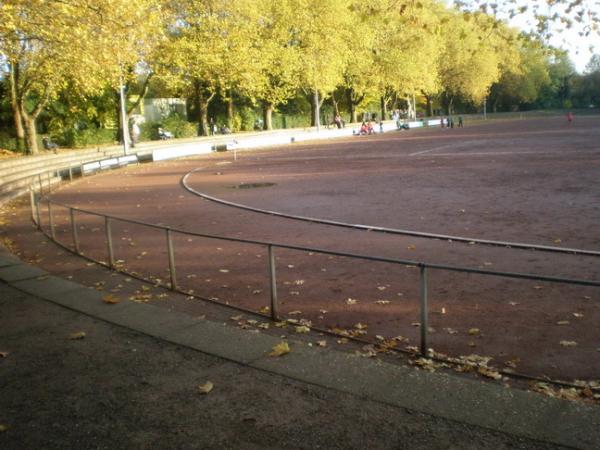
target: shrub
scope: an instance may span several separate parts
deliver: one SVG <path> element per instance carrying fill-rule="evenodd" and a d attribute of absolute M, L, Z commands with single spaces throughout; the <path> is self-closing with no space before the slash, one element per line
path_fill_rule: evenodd
<path fill-rule="evenodd" d="M 197 135 L 197 125 L 189 122 L 176 113 L 173 113 L 163 120 L 162 124 L 162 128 L 169 131 L 173 134 L 175 138 L 181 138 L 192 137 Z"/>
<path fill-rule="evenodd" d="M 59 145 L 67 147 L 84 147 L 92 145 L 111 144 L 116 141 L 116 130 L 112 129 L 98 128 L 90 128 L 92 127 L 81 130 L 67 129 L 60 136 L 51 136 Z"/>

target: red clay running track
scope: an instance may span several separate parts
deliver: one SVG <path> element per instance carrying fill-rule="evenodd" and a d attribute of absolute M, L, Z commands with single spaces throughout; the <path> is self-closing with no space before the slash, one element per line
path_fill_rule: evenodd
<path fill-rule="evenodd" d="M 183 190 L 179 180 L 195 168 L 188 182 L 196 190 L 224 200 L 275 211 L 353 223 L 496 240 L 513 241 L 600 251 L 600 120 L 581 117 L 570 127 L 561 119 L 494 122 L 458 129 L 417 130 L 240 153 L 236 162 L 230 153 L 137 167 L 80 180 L 52 195 L 56 200 L 85 209 L 202 233 L 278 242 L 357 253 L 487 269 L 594 280 L 600 280 L 599 258 L 493 247 L 370 232 L 309 223 L 246 211 L 204 200 Z M 600 371 L 600 289 L 436 271 L 430 272 L 431 348 L 454 356 L 474 353 L 494 357 L 493 365 L 515 367 L 520 372 L 566 379 L 595 379 Z M 409 340 L 400 345 L 418 345 L 418 269 L 284 250 L 277 251 L 278 287 L 284 315 L 308 320 L 320 328 L 353 329 L 356 323 L 366 324 L 367 338 L 403 336 Z M 179 282 L 195 294 L 257 310 L 270 303 L 265 248 L 174 234 Z M 117 256 L 128 270 L 168 278 L 163 235 L 138 226 L 116 223 L 113 228 Z M 99 259 L 106 259 L 102 220 L 78 214 L 82 251 Z M 61 209 L 56 212 L 59 240 L 70 243 L 68 215 Z M 174 305 L 196 315 L 195 302 Z M 274 183 L 267 187 L 236 189 L 241 184 Z"/>

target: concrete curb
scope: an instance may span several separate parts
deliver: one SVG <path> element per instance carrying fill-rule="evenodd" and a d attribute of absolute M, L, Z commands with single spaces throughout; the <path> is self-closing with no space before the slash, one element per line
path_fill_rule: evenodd
<path fill-rule="evenodd" d="M 101 293 L 53 276 L 37 268 L 31 267 L 17 259 L 0 246 L 0 280 L 19 291 L 113 324 L 122 326 L 179 345 L 183 345 L 211 355 L 308 383 L 370 399 L 379 402 L 509 434 L 576 448 L 600 448 L 600 408 L 547 397 L 535 393 L 502 387 L 496 384 L 414 369 L 326 349 L 309 348 L 290 341 L 292 352 L 276 359 L 267 355 L 280 339 L 267 335 L 243 330 L 150 305 L 128 302 L 111 305 L 103 302 Z"/>

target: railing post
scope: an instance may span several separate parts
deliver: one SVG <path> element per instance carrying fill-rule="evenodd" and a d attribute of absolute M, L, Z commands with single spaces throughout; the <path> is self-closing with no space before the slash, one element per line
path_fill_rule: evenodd
<path fill-rule="evenodd" d="M 73 208 L 70 208 L 70 216 L 72 235 L 75 253 L 80 254 L 79 242 L 78 237 L 77 229 L 74 212 Z"/>
<path fill-rule="evenodd" d="M 35 210 L 38 230 L 41 230 L 41 225 L 40 208 L 39 203 L 41 194 L 36 194 L 34 191 Z"/>
<path fill-rule="evenodd" d="M 269 269 L 270 285 L 271 303 L 270 308 L 271 316 L 272 320 L 278 320 L 279 317 L 278 312 L 277 289 L 276 278 L 276 268 L 275 257 L 273 248 L 271 244 L 269 244 L 268 249 Z"/>
<path fill-rule="evenodd" d="M 51 184 L 50 173 L 48 170 L 47 175 L 47 182 L 48 192 L 51 192 Z"/>
<path fill-rule="evenodd" d="M 166 235 L 168 255 L 170 276 L 170 280 L 171 290 L 176 290 L 177 288 L 176 271 L 174 254 L 174 250 L 172 241 L 171 230 L 168 228 L 166 228 Z"/>
<path fill-rule="evenodd" d="M 72 165 L 69 165 L 69 180 L 72 181 L 73 179 L 73 174 Z"/>
<path fill-rule="evenodd" d="M 427 356 L 428 352 L 428 297 L 427 274 L 427 269 L 424 265 L 420 265 L 420 336 L 420 352 L 422 356 Z"/>
<path fill-rule="evenodd" d="M 41 173 L 38 173 L 38 181 L 40 197 L 42 195 L 43 191 L 43 187 L 41 177 Z"/>
<path fill-rule="evenodd" d="M 51 203 L 50 199 L 47 200 L 48 209 L 49 221 L 50 233 L 53 240 L 56 240 L 54 225 L 53 214 Z"/>
<path fill-rule="evenodd" d="M 114 268 L 114 255 L 112 238 L 111 229 L 111 220 L 109 217 L 105 217 L 105 226 L 107 243 L 109 262 L 109 266 L 110 268 Z"/>
<path fill-rule="evenodd" d="M 35 194 L 33 188 L 33 186 L 30 186 L 29 193 L 30 193 L 30 197 L 31 217 L 32 221 L 35 223 L 38 228 L 39 228 L 39 223 L 35 221 L 37 218 L 35 214 Z"/>

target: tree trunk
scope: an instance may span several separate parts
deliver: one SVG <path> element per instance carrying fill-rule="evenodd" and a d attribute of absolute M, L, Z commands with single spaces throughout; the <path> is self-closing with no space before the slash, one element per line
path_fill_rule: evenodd
<path fill-rule="evenodd" d="M 228 94 L 227 105 L 227 126 L 232 132 L 233 130 L 234 118 L 234 106 L 233 93 L 233 89 L 230 89 Z"/>
<path fill-rule="evenodd" d="M 314 112 L 314 126 L 319 126 L 320 124 L 320 102 L 318 90 L 314 90 L 313 95 L 313 101 L 315 105 Z"/>
<path fill-rule="evenodd" d="M 263 129 L 266 130 L 272 130 L 272 118 L 273 106 L 271 103 L 265 102 L 263 105 Z"/>
<path fill-rule="evenodd" d="M 364 99 L 364 95 L 360 96 L 356 96 L 355 91 L 350 87 L 347 92 L 350 112 L 350 117 L 351 123 L 356 123 L 358 120 L 356 106 Z"/>
<path fill-rule="evenodd" d="M 209 136 L 208 108 L 208 102 L 204 97 L 204 96 L 200 94 L 197 99 L 198 113 L 198 136 Z"/>
<path fill-rule="evenodd" d="M 9 79 L 11 98 L 11 106 L 13 114 L 13 119 L 15 127 L 16 145 L 17 150 L 23 150 L 25 147 L 25 133 L 17 96 L 18 76 L 19 78 L 18 65 L 9 64 Z"/>
<path fill-rule="evenodd" d="M 25 133 L 25 138 L 27 153 L 35 155 L 39 153 L 39 148 L 37 142 L 36 120 L 36 116 L 31 116 L 21 109 L 21 116 L 23 120 L 24 129 Z"/>
<path fill-rule="evenodd" d="M 427 95 L 424 95 L 427 105 L 427 114 L 430 118 L 431 117 L 434 115 L 433 112 L 433 106 L 431 97 Z"/>
<path fill-rule="evenodd" d="M 198 136 L 208 136 L 210 133 L 208 115 L 208 107 L 210 102 L 214 97 L 216 93 L 210 93 L 208 89 L 204 86 L 202 86 L 201 80 L 195 80 L 194 87 L 198 110 Z"/>
<path fill-rule="evenodd" d="M 381 96 L 380 99 L 380 104 L 381 112 L 380 121 L 386 120 L 385 119 L 387 115 L 386 108 L 386 102 L 384 96 Z"/>

